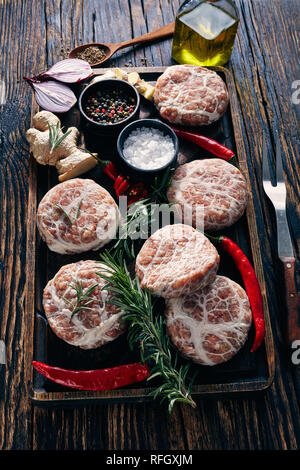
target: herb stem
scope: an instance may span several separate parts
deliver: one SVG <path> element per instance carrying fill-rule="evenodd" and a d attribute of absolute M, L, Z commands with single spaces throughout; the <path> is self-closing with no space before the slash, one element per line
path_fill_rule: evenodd
<path fill-rule="evenodd" d="M 155 377 L 161 377 L 162 384 L 153 390 L 149 395 L 155 398 L 160 397 L 161 401 L 168 400 L 170 413 L 176 401 L 178 401 L 186 403 L 193 407 L 197 407 L 191 396 L 191 386 L 194 379 L 190 380 L 189 386 L 186 385 L 186 379 L 190 368 L 190 364 L 185 365 L 176 370 L 177 358 L 177 354 L 173 360 L 171 353 L 169 336 L 165 332 L 163 317 L 155 315 L 153 309 L 153 302 L 150 291 L 141 288 L 137 278 L 131 279 L 130 275 L 127 269 L 125 262 L 120 259 L 116 261 L 108 252 L 101 255 L 101 263 L 105 265 L 107 274 L 97 272 L 106 282 L 105 289 L 111 291 L 112 295 L 110 302 L 115 305 L 123 311 L 123 321 L 128 322 L 128 338 L 130 349 L 138 345 L 142 362 L 149 361 L 152 366 L 150 366 L 150 377 L 146 380 L 151 380 Z"/>
<path fill-rule="evenodd" d="M 98 285 L 99 284 L 95 284 L 88 288 L 84 291 L 81 281 L 76 280 L 73 284 L 67 285 L 76 291 L 76 303 L 74 304 L 68 299 L 66 297 L 62 297 L 64 301 L 65 301 L 72 306 L 72 309 L 70 321 L 71 322 L 75 314 L 84 309 L 91 310 L 93 309 L 88 306 L 95 301 L 99 301 L 99 299 L 90 296 Z"/>
<path fill-rule="evenodd" d="M 73 221 L 68 213 L 64 210 L 62 206 L 58 204 L 53 204 L 53 208 L 54 207 L 58 209 L 63 212 L 63 213 L 71 225 L 73 224 Z"/>
<path fill-rule="evenodd" d="M 60 131 L 62 131 L 63 130 L 60 128 L 60 124 L 59 120 L 55 126 L 54 124 L 50 125 L 48 121 L 49 136 L 50 146 L 51 146 L 50 151 L 50 155 L 60 144 L 71 132 L 71 130 L 68 131 L 60 136 Z"/>
<path fill-rule="evenodd" d="M 119 238 L 111 249 L 111 253 L 114 259 L 119 259 L 121 255 L 125 255 L 129 261 L 135 258 L 137 250 L 139 249 L 144 241 L 143 237 L 137 238 L 132 236 L 136 231 L 136 223 L 138 220 L 138 225 L 149 233 L 152 224 L 155 220 L 156 215 L 154 208 L 156 204 L 167 204 L 171 207 L 174 203 L 168 203 L 166 192 L 171 183 L 172 168 L 167 168 L 161 178 L 156 177 L 151 187 L 147 198 L 141 199 L 136 202 L 131 204 L 128 209 L 121 226 Z"/>
<path fill-rule="evenodd" d="M 80 207 L 83 199 L 83 198 L 79 200 L 81 201 L 79 201 L 75 215 L 75 220 L 77 219 L 80 211 Z"/>

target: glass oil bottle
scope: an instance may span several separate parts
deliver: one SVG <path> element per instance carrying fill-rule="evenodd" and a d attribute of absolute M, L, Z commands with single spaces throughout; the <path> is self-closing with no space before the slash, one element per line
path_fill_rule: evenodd
<path fill-rule="evenodd" d="M 226 64 L 230 59 L 239 22 L 239 18 L 238 11 L 232 0 L 186 0 L 178 10 L 175 23 L 175 30 L 173 39 L 172 54 L 172 58 L 179 63 L 185 63 L 206 66 L 214 66 Z"/>

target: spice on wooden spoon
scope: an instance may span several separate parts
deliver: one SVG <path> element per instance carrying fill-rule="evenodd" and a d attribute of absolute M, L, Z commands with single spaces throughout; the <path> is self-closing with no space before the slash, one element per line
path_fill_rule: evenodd
<path fill-rule="evenodd" d="M 84 49 L 80 50 L 76 53 L 76 58 L 81 59 L 86 61 L 91 65 L 97 64 L 98 62 L 102 62 L 106 57 L 107 53 L 104 48 L 103 48 L 99 46 L 89 46 Z"/>
<path fill-rule="evenodd" d="M 105 61 L 109 59 L 114 53 L 121 49 L 134 45 L 138 44 L 151 42 L 155 40 L 159 40 L 171 36 L 174 32 L 175 23 L 174 22 L 160 28 L 156 30 L 133 39 L 116 44 L 104 43 L 94 43 L 84 44 L 77 47 L 70 51 L 69 58 L 82 58 L 77 55 L 81 53 L 86 49 L 90 49 L 92 47 L 96 47 L 106 55 L 96 62 L 90 63 L 88 58 L 84 59 L 92 65 L 95 66 L 102 64 Z"/>

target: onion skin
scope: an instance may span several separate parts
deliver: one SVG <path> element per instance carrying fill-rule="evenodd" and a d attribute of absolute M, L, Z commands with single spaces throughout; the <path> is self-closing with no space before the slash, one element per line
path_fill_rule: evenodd
<path fill-rule="evenodd" d="M 88 62 L 80 59 L 65 59 L 60 61 L 55 64 L 48 70 L 34 77 L 39 80 L 43 80 L 53 79 L 61 82 L 68 83 L 76 83 L 86 79 L 92 76 L 93 72 Z"/>
<path fill-rule="evenodd" d="M 23 77 L 30 85 L 34 91 L 36 101 L 40 107 L 48 111 L 56 113 L 63 113 L 69 111 L 72 107 L 77 101 L 76 97 L 72 90 L 67 86 L 63 84 L 53 80 L 49 81 L 38 81 L 36 77 L 31 78 Z"/>
<path fill-rule="evenodd" d="M 77 83 L 88 78 L 94 74 L 88 62 L 80 59 L 65 59 L 53 65 L 50 69 L 31 78 L 25 77 L 24 78 L 34 90 L 35 98 L 40 107 L 48 111 L 56 113 L 63 113 L 69 111 L 78 100 L 72 90 L 63 83 Z"/>

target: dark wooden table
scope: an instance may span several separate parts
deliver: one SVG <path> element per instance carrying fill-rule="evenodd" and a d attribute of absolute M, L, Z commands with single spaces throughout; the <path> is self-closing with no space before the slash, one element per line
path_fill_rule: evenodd
<path fill-rule="evenodd" d="M 0 275 L 0 339 L 6 342 L 6 366 L 1 366 L 0 419 L 0 449 L 98 449 L 172 449 L 176 450 L 225 449 L 297 449 L 300 442 L 300 414 L 299 409 L 300 375 L 291 362 L 290 354 L 285 348 L 282 334 L 285 317 L 282 276 L 277 255 L 275 220 L 273 210 L 264 196 L 261 185 L 261 140 L 263 122 L 269 129 L 270 135 L 277 121 L 281 124 L 285 171 L 289 197 L 288 212 L 295 248 L 298 256 L 300 247 L 299 200 L 300 173 L 299 168 L 299 140 L 300 96 L 297 92 L 300 77 L 299 56 L 300 2 L 296 0 L 236 0 L 241 18 L 238 34 L 229 68 L 233 73 L 240 106 L 240 113 L 258 223 L 276 351 L 276 378 L 268 392 L 258 398 L 248 397 L 238 400 L 198 400 L 196 410 L 177 405 L 171 415 L 157 403 L 113 405 L 64 410 L 52 410 L 33 408 L 28 398 L 31 373 L 30 358 L 32 343 L 29 325 L 32 321 L 24 316 L 26 248 L 27 192 L 29 149 L 24 134 L 30 123 L 31 92 L 22 77 L 40 72 L 67 55 L 68 51 L 77 44 L 96 41 L 120 42 L 172 22 L 180 0 L 16 0 L 0 2 L 1 86 L 0 91 L 0 215 L 1 236 Z M 170 65 L 171 39 L 144 48 L 138 47 L 118 53 L 107 66 L 146 65 Z"/>

